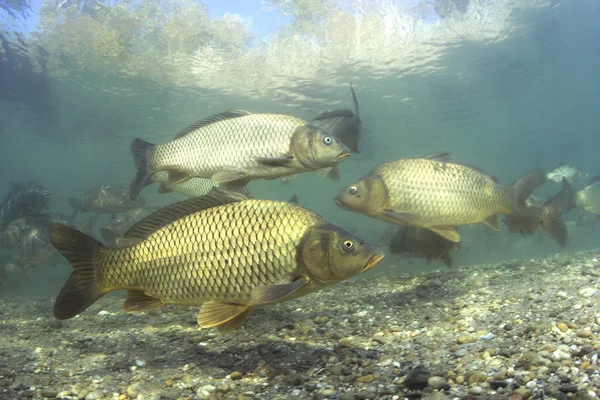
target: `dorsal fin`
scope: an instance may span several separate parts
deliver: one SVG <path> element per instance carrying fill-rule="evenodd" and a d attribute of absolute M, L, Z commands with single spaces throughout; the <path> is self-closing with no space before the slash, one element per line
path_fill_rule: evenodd
<path fill-rule="evenodd" d="M 352 118 L 356 115 L 350 110 L 346 109 L 341 109 L 343 110 L 330 110 L 322 112 L 313 118 L 310 122 L 315 121 L 335 118 L 346 117 Z"/>
<path fill-rule="evenodd" d="M 137 223 L 133 226 L 124 234 L 123 238 L 135 238 L 144 239 L 157 230 L 181 218 L 201 210 L 249 199 L 240 193 L 226 191 L 217 187 L 213 187 L 208 194 L 175 203 L 162 208 Z"/>
<path fill-rule="evenodd" d="M 587 186 L 589 186 L 599 181 L 600 181 L 600 175 L 596 176 L 594 176 L 588 179 L 587 184 Z"/>
<path fill-rule="evenodd" d="M 352 83 L 350 83 L 350 87 L 353 99 L 354 108 L 355 114 L 358 119 L 360 119 L 359 110 L 359 106 L 358 102 Z"/>
<path fill-rule="evenodd" d="M 220 121 L 237 118 L 244 116 L 251 115 L 251 113 L 245 110 L 237 109 L 230 109 L 232 110 L 227 110 L 221 113 L 215 114 L 205 118 L 197 121 L 191 124 L 176 134 L 174 139 L 178 139 L 202 127 L 204 127 L 214 123 Z"/>
<path fill-rule="evenodd" d="M 451 152 L 441 152 L 423 156 L 422 158 L 444 162 L 446 162 L 462 166 L 473 170 L 488 177 L 490 179 L 495 183 L 499 183 L 498 182 L 497 178 L 493 175 L 487 172 L 481 168 L 465 163 L 455 161 L 451 159 Z"/>
<path fill-rule="evenodd" d="M 421 157 L 421 158 L 446 162 L 452 162 L 451 157 L 451 153 L 449 152 L 439 152 L 437 153 L 429 154 Z"/>

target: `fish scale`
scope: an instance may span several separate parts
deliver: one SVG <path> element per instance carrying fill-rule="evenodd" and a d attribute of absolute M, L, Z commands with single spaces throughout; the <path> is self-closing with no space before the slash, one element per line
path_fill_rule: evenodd
<path fill-rule="evenodd" d="M 130 248 L 100 252 L 98 262 L 106 267 L 100 269 L 100 285 L 106 289 L 125 287 L 143 287 L 146 294 L 168 302 L 192 301 L 199 304 L 208 298 L 225 300 L 235 295 L 249 301 L 252 285 L 283 280 L 296 269 L 296 253 L 295 246 L 314 220 L 306 217 L 286 215 L 280 204 L 262 201 L 260 207 L 252 207 L 251 200 L 249 204 L 236 203 L 217 209 L 202 211 L 195 217 L 178 220 L 154 233 L 143 242 Z M 256 231 L 265 232 L 265 238 L 255 243 L 241 239 Z M 123 257 L 134 261 L 125 268 L 114 268 Z M 226 274 L 241 288 L 241 294 L 224 278 Z M 233 229 L 225 229 L 222 223 L 229 220 L 234 221 Z M 248 221 L 247 225 L 234 223 L 241 217 Z M 158 250 L 161 254 L 160 258 L 152 257 Z M 179 274 L 185 274 L 185 279 L 180 279 Z M 274 257 L 273 251 L 279 255 Z"/>
<path fill-rule="evenodd" d="M 377 173 L 385 177 L 394 175 L 394 179 L 386 179 L 392 208 L 396 210 L 411 210 L 419 215 L 419 220 L 424 226 L 431 225 L 451 225 L 478 222 L 490 215 L 490 209 L 495 213 L 506 212 L 510 210 L 512 193 L 509 187 L 502 187 L 486 176 L 461 165 L 440 162 L 433 160 L 419 160 L 405 160 L 383 164 L 377 169 Z"/>

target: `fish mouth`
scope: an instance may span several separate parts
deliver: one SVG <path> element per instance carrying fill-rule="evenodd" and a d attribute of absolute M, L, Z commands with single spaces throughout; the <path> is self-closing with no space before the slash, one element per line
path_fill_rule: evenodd
<path fill-rule="evenodd" d="M 334 199 L 334 203 L 339 207 L 343 209 L 349 210 L 348 209 L 348 208 L 342 201 L 338 199 Z"/>
<path fill-rule="evenodd" d="M 347 151 L 342 151 L 337 157 L 337 159 L 342 160 L 346 159 L 347 158 L 351 155 L 351 153 Z"/>
<path fill-rule="evenodd" d="M 364 268 L 363 271 L 364 272 L 371 269 L 372 268 L 380 262 L 385 256 L 382 252 L 371 257 Z"/>

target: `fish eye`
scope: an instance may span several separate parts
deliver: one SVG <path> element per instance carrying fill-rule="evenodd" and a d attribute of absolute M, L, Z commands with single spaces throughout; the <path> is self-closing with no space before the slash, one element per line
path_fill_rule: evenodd
<path fill-rule="evenodd" d="M 328 146 L 332 144 L 333 143 L 333 139 L 331 137 L 327 136 L 323 138 L 323 143 Z"/>
<path fill-rule="evenodd" d="M 357 187 L 356 186 L 352 186 L 349 188 L 349 192 L 351 195 L 355 195 L 358 191 Z"/>
<path fill-rule="evenodd" d="M 343 245 L 344 249 L 348 251 L 353 249 L 354 247 L 354 242 L 350 240 L 345 240 L 343 243 Z"/>

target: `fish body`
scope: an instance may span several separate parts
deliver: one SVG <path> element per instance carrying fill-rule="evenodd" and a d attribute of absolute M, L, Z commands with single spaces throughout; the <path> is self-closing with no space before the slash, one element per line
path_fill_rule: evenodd
<path fill-rule="evenodd" d="M 589 177 L 587 173 L 573 166 L 566 164 L 560 164 L 553 170 L 547 173 L 547 179 L 553 181 L 557 183 L 561 183 L 564 177 L 568 181 L 573 184 L 577 184 L 586 181 Z"/>
<path fill-rule="evenodd" d="M 563 216 L 566 213 L 574 206 L 573 201 L 573 192 L 571 184 L 564 177 L 562 183 L 563 189 L 545 203 L 540 205 L 535 201 L 527 200 L 527 206 L 531 211 L 536 224 L 529 229 L 523 227 L 515 217 L 508 215 L 504 216 L 504 221 L 510 233 L 519 233 L 524 236 L 534 234 L 538 226 L 540 226 L 549 233 L 552 238 L 561 246 L 566 246 L 568 239 L 568 231 Z"/>
<path fill-rule="evenodd" d="M 380 165 L 358 181 L 341 190 L 334 199 L 337 205 L 345 209 L 404 226 L 425 227 L 453 242 L 460 242 L 460 236 L 454 227 L 481 222 L 495 230 L 499 230 L 497 214 L 516 215 L 522 223 L 528 226 L 535 223 L 524 201 L 529 197 L 533 190 L 543 183 L 545 175 L 541 170 L 532 171 L 519 179 L 511 186 L 498 184 L 494 178 L 472 167 L 449 161 L 449 153 L 440 153 L 420 158 L 406 159 L 384 163 Z"/>
<path fill-rule="evenodd" d="M 600 215 L 600 176 L 595 176 L 589 180 L 588 185 L 582 189 L 576 192 L 574 197 L 575 207 L 582 209 L 589 213 L 594 214 Z"/>
<path fill-rule="evenodd" d="M 459 247 L 457 243 L 446 239 L 430 230 L 426 228 L 392 225 L 383 235 L 388 237 L 384 239 L 388 244 L 390 253 L 410 257 L 421 258 L 425 258 L 428 263 L 433 259 L 443 261 L 448 267 L 452 266 L 452 258 L 449 252 Z"/>
<path fill-rule="evenodd" d="M 346 145 L 355 153 L 360 153 L 359 147 L 359 143 L 362 136 L 362 123 L 360 118 L 358 101 L 352 85 L 350 85 L 351 93 L 353 98 L 354 108 L 354 112 L 346 109 L 329 111 L 323 112 L 311 120 L 311 123 L 341 140 Z"/>
<path fill-rule="evenodd" d="M 286 176 L 335 166 L 349 155 L 350 151 L 342 142 L 315 126 L 307 124 L 304 120 L 289 115 L 267 114 L 254 114 L 241 110 L 230 110 L 196 122 L 177 134 L 174 140 L 161 144 L 152 144 L 137 138 L 132 141 L 131 149 L 137 170 L 136 175 L 130 186 L 131 198 L 135 199 L 144 187 L 151 183 L 153 174 L 160 171 L 167 171 L 169 176 L 166 186 L 169 189 L 193 177 L 211 179 L 217 183 L 227 184 L 229 190 L 245 186 L 252 179 L 274 179 Z"/>
<path fill-rule="evenodd" d="M 16 254 L 16 258 L 22 268 L 33 267 L 49 261 L 55 256 L 57 255 L 57 251 L 52 245 L 49 239 L 47 229 L 40 227 L 32 226 L 34 227 L 29 227 L 22 231 L 15 247 Z"/>
<path fill-rule="evenodd" d="M 119 289 L 129 290 L 124 311 L 143 310 L 169 304 L 202 305 L 197 322 L 202 327 L 218 326 L 224 332 L 241 326 L 253 308 L 301 296 L 358 274 L 374 266 L 383 258 L 383 254 L 370 244 L 330 223 L 317 213 L 291 203 L 253 199 L 214 188 L 208 195 L 190 199 L 165 207 L 139 222 L 126 233 L 125 238 L 130 240 L 130 246 L 119 248 L 107 248 L 94 240 L 63 225 L 52 225 L 51 242 L 72 264 L 74 270 L 55 302 L 55 317 L 59 319 L 70 318 L 82 312 L 104 294 Z"/>
<path fill-rule="evenodd" d="M 69 198 L 68 200 L 74 211 L 71 218 L 75 218 L 78 212 L 112 213 L 122 212 L 130 209 L 143 207 L 146 201 L 141 197 L 131 200 L 128 188 L 120 185 L 103 185 L 90 189 L 78 198 Z"/>
<path fill-rule="evenodd" d="M 27 182 L 23 184 L 15 184 L 0 206 L 0 232 L 4 230 L 8 224 L 16 219 L 33 215 L 40 213 L 47 203 L 51 196 L 49 191 L 38 185 L 32 182 Z"/>

